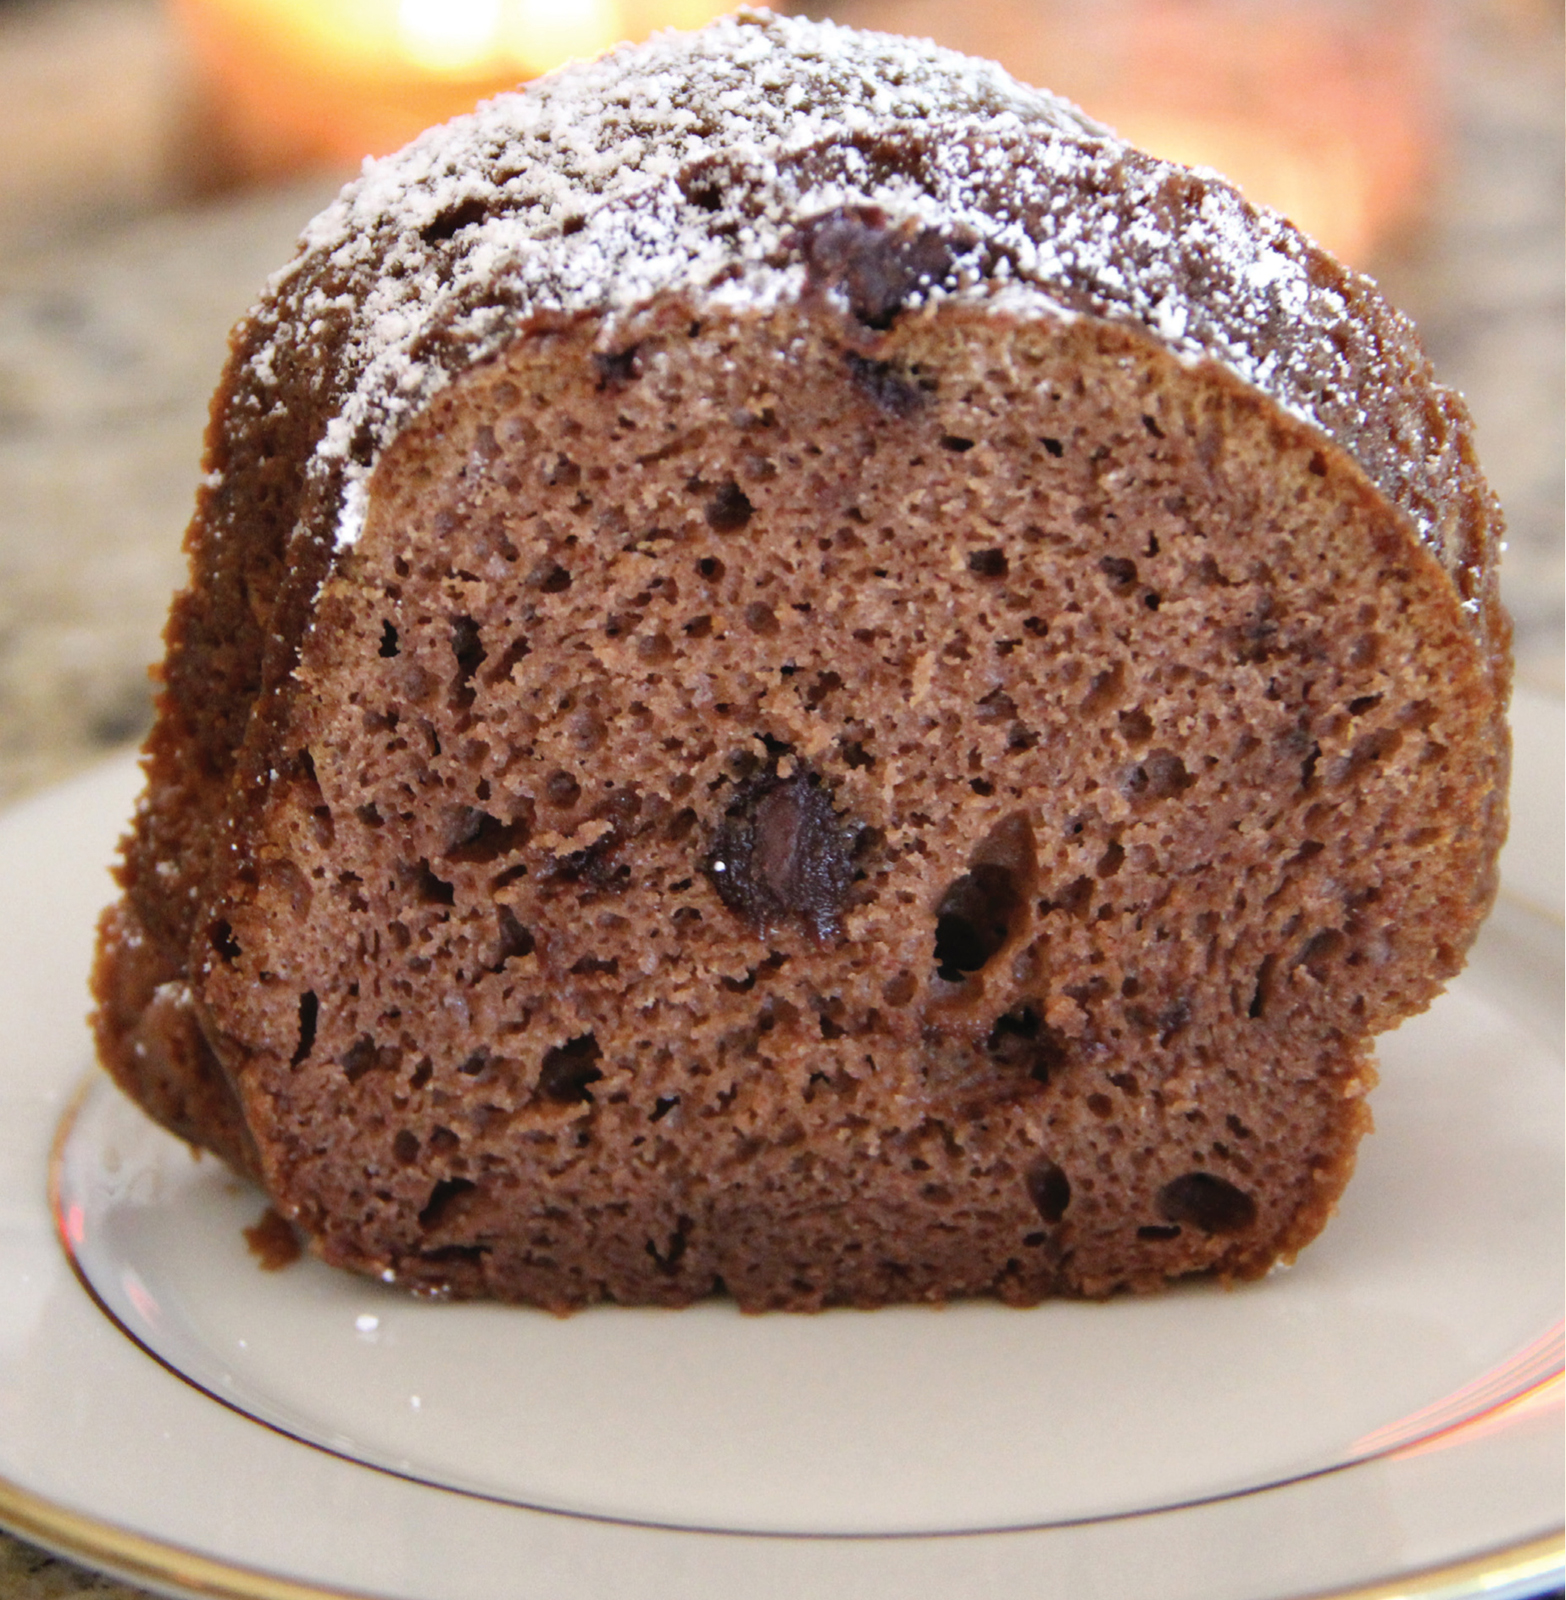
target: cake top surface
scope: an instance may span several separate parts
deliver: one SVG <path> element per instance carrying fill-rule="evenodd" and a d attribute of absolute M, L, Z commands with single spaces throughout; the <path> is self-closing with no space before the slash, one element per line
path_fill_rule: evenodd
<path fill-rule="evenodd" d="M 373 163 L 305 231 L 298 256 L 274 278 L 250 322 L 234 396 L 241 411 L 298 402 L 279 374 L 303 343 L 327 353 L 317 394 L 326 420 L 310 469 L 334 483 L 336 547 L 351 546 L 364 526 L 368 478 L 381 452 L 454 372 L 494 353 L 527 317 L 602 313 L 607 328 L 663 292 L 682 291 L 721 306 L 768 305 L 802 292 L 809 272 L 798 241 L 814 217 L 871 212 L 887 227 L 946 239 L 945 272 L 920 280 L 902 306 L 956 294 L 1023 311 L 1099 315 L 1139 324 L 1186 362 L 1215 361 L 1345 446 L 1444 559 L 1439 457 L 1451 447 L 1416 404 L 1397 404 L 1411 371 L 1428 383 L 1428 367 L 1406 322 L 1281 218 L 1252 206 L 1222 180 L 1141 155 L 1058 97 L 1019 84 L 998 67 L 919 41 L 745 11 L 690 35 L 667 34 L 564 69 L 424 134 L 401 152 Z"/>

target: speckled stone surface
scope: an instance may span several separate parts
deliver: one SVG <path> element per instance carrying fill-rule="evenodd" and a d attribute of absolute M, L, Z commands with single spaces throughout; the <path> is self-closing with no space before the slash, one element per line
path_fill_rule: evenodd
<path fill-rule="evenodd" d="M 1506 512 L 1509 530 L 1502 576 L 1503 597 L 1514 619 L 1520 680 L 1558 695 L 1562 689 L 1563 563 L 1562 508 L 1566 487 L 1562 395 L 1566 380 L 1566 321 L 1563 316 L 1563 205 L 1560 186 L 1562 85 L 1558 31 L 1538 37 L 1531 51 L 1522 40 L 1473 39 L 1456 80 L 1451 153 L 1429 233 L 1372 268 L 1389 298 L 1413 317 L 1440 376 L 1465 393 L 1476 416 L 1481 460 Z"/>
<path fill-rule="evenodd" d="M 184 579 L 180 539 L 191 508 L 209 394 L 224 357 L 228 329 L 253 299 L 267 274 L 290 255 L 298 230 L 336 189 L 319 183 L 137 222 L 104 235 L 78 234 L 19 259 L 0 259 L 0 800 L 18 796 L 141 734 L 151 711 L 146 669 L 160 652 L 159 635 L 171 592 Z"/>
<path fill-rule="evenodd" d="M 69 1600 L 89 1596 L 94 1600 L 147 1600 L 146 1592 L 97 1573 L 85 1570 L 25 1543 L 0 1534 L 0 1596 L 7 1600 Z"/>
<path fill-rule="evenodd" d="M 191 504 L 208 395 L 221 364 L 227 330 L 336 186 L 312 183 L 95 229 L 77 220 L 70 232 L 29 231 L 24 252 L 0 239 L 0 804 L 63 777 L 140 735 L 151 714 L 146 668 L 156 656 L 169 594 L 184 574 L 179 541 Z M 1563 308 L 1559 34 L 1533 39 L 1493 39 L 1466 55 L 1457 88 L 1453 151 L 1431 230 L 1396 257 L 1374 265 L 1390 298 L 1415 315 L 1441 378 L 1466 392 L 1478 422 L 1481 455 L 1511 523 L 1502 590 L 1516 620 L 1520 677 L 1557 694 L 1562 682 Z M 130 1600 L 142 1592 L 77 1568 L 0 1533 L 0 1600 Z"/>

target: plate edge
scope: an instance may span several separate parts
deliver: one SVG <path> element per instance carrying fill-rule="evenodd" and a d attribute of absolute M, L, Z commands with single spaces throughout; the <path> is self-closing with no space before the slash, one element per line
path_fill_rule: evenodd
<path fill-rule="evenodd" d="M 206 1600 L 351 1600 L 385 1600 L 372 1591 L 321 1586 L 214 1557 L 75 1511 L 0 1476 L 0 1524 L 9 1532 L 78 1563 L 133 1583 Z"/>
<path fill-rule="evenodd" d="M 1405 1577 L 1378 1580 L 1370 1585 L 1311 1592 L 1297 1600 L 1461 1600 L 1462 1596 L 1495 1595 L 1497 1600 L 1520 1585 L 1536 1585 L 1560 1578 L 1566 1567 L 1566 1533 L 1556 1532 L 1437 1567 L 1421 1569 Z"/>
<path fill-rule="evenodd" d="M 17 1535 L 64 1556 L 133 1582 L 208 1600 L 381 1600 L 373 1591 L 321 1586 L 212 1557 L 75 1512 L 0 1476 L 0 1523 Z M 1558 1576 L 1566 1565 L 1566 1528 L 1462 1560 L 1355 1587 L 1310 1592 L 1298 1600 L 1438 1600 L 1498 1590 Z"/>

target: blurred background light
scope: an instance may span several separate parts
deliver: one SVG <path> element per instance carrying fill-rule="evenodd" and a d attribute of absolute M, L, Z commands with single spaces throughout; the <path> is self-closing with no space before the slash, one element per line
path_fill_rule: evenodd
<path fill-rule="evenodd" d="M 235 174 L 250 180 L 323 166 L 355 166 L 363 156 L 390 153 L 428 126 L 470 109 L 477 101 L 573 59 L 592 56 L 623 40 L 645 37 L 659 26 L 697 27 L 729 7 L 721 0 L 492 0 L 167 0 L 197 74 L 197 92 L 220 148 Z"/>
<path fill-rule="evenodd" d="M 1350 261 L 1365 261 L 1387 237 L 1417 224 L 1441 138 L 1441 63 L 1452 7 L 1444 0 L 976 0 L 827 0 L 822 10 L 855 25 L 918 35 L 1000 61 L 1022 79 L 1054 88 L 1153 153 L 1220 170 Z M 245 176 L 271 175 L 388 152 L 424 128 L 517 81 L 666 26 L 697 27 L 726 8 L 720 0 L 169 0 L 198 69 L 206 105 L 229 161 Z"/>
<path fill-rule="evenodd" d="M 459 75 L 491 71 L 502 62 L 502 6 L 499 0 L 399 0 L 396 10 L 397 39 L 401 52 L 417 67 L 435 74 Z"/>
<path fill-rule="evenodd" d="M 1444 0 L 982 0 L 967 6 L 944 0 L 840 0 L 833 14 L 862 26 L 925 34 L 965 52 L 997 58 L 1019 77 L 1065 95 L 1143 149 L 1187 165 L 1215 167 L 1254 199 L 1281 211 L 1345 259 L 1363 265 L 1379 244 L 1419 221 L 1442 132 L 1444 90 L 1441 67 L 1454 8 Z"/>

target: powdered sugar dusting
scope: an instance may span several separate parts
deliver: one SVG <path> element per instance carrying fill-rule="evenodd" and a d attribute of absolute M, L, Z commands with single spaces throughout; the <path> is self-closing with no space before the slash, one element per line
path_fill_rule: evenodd
<path fill-rule="evenodd" d="M 691 36 L 669 35 L 563 71 L 498 99 L 375 164 L 312 224 L 258 311 L 235 406 L 254 412 L 281 405 L 288 375 L 311 363 L 325 423 L 309 468 L 341 549 L 363 531 L 367 480 L 381 451 L 456 371 L 495 352 L 527 318 L 599 313 L 609 341 L 617 319 L 671 290 L 730 306 L 766 306 L 802 293 L 801 224 L 839 208 L 866 208 L 953 241 L 953 271 L 913 298 L 994 298 L 1044 314 L 1104 316 L 1141 325 L 1187 362 L 1216 361 L 1346 447 L 1441 553 L 1440 482 L 1455 446 L 1435 420 L 1391 402 L 1400 376 L 1423 363 L 1407 325 L 1281 219 L 1251 206 L 1221 181 L 1139 155 L 1061 100 L 1018 84 L 997 67 L 914 42 L 760 13 L 741 13 Z"/>

